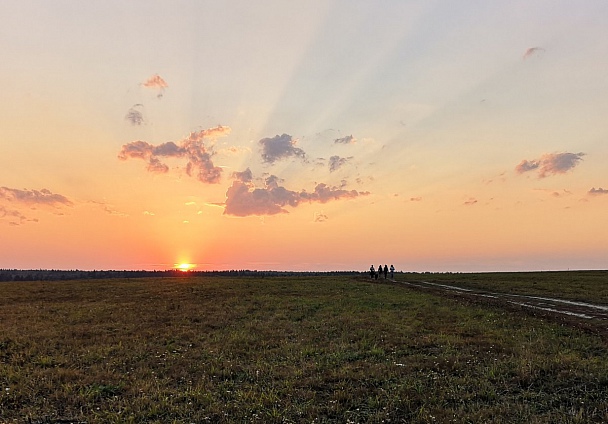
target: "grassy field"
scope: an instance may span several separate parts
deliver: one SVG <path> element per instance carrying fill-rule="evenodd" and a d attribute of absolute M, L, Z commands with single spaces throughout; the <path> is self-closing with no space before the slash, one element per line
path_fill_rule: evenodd
<path fill-rule="evenodd" d="M 559 272 L 523 272 L 503 273 L 433 274 L 397 274 L 397 280 L 418 281 L 425 281 L 456 285 L 462 287 L 494 292 L 552 297 L 558 297 L 564 299 L 608 305 L 608 271 L 563 271 Z"/>
<path fill-rule="evenodd" d="M 468 304 L 391 284 L 373 284 L 364 277 L 314 277 L 232 278 L 227 277 L 12 283 L 0 283 L 0 422 L 51 423 L 55 422 L 118 423 L 284 422 L 355 423 L 407 422 L 412 423 L 571 423 L 608 422 L 608 345 L 601 338 L 526 315 Z"/>

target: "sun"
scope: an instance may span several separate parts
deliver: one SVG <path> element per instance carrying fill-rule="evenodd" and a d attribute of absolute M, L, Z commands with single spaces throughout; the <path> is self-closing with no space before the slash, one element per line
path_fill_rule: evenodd
<path fill-rule="evenodd" d="M 196 264 L 186 263 L 178 263 L 180 264 L 175 264 L 174 267 L 177 270 L 184 272 L 190 271 L 196 267 Z"/>

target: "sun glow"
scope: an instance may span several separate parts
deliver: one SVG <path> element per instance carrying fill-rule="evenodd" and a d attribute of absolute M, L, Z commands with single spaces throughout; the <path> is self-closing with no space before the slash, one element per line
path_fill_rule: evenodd
<path fill-rule="evenodd" d="M 174 267 L 177 270 L 183 271 L 184 272 L 192 270 L 196 267 L 196 264 L 186 263 L 178 263 L 180 264 L 175 264 Z"/>

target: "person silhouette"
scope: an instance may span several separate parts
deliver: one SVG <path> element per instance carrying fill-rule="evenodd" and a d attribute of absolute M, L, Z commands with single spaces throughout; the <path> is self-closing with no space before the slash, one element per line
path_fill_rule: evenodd
<path fill-rule="evenodd" d="M 394 277 L 394 273 L 395 269 L 393 265 L 391 264 L 390 268 L 391 278 L 392 280 Z"/>
<path fill-rule="evenodd" d="M 383 271 L 384 275 L 384 278 L 387 279 L 388 271 L 388 267 L 385 263 Z"/>
<path fill-rule="evenodd" d="M 382 267 L 381 263 L 378 267 L 378 269 L 377 276 L 380 277 L 383 271 L 382 272 Z"/>
<path fill-rule="evenodd" d="M 375 274 L 375 270 L 373 264 L 370 267 L 370 276 L 373 280 L 374 279 L 376 272 Z"/>

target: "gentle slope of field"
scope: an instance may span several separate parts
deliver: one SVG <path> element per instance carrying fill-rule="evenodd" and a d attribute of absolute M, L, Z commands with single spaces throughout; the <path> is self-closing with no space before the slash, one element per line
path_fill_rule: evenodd
<path fill-rule="evenodd" d="M 227 278 L 202 278 L 10 283 L 0 284 L 0 422 L 48 423 L 69 420 L 91 423 L 126 422 L 412 422 L 498 422 L 511 423 L 608 422 L 608 347 L 601 338 L 526 315 L 464 303 L 395 285 L 371 283 L 362 277 L 323 277 Z"/>

